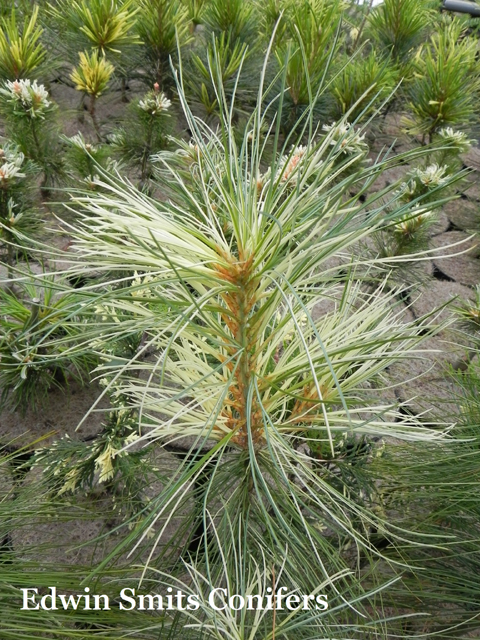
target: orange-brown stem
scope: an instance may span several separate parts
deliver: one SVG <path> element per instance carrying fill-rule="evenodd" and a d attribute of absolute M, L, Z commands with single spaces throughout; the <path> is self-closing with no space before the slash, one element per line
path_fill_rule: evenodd
<path fill-rule="evenodd" d="M 229 371 L 234 371 L 234 378 L 223 412 L 223 416 L 229 429 L 235 432 L 232 442 L 243 448 L 248 448 L 250 437 L 255 446 L 260 446 L 264 440 L 262 414 L 255 394 L 249 404 L 248 398 L 256 367 L 255 345 L 256 341 L 249 323 L 249 318 L 256 301 L 256 282 L 252 272 L 253 256 L 243 260 L 243 255 L 240 251 L 239 259 L 234 261 L 228 256 L 224 256 L 229 266 L 217 265 L 217 273 L 226 282 L 234 286 L 222 295 L 225 306 L 225 313 L 221 314 L 222 319 L 232 336 L 232 347 L 225 349 L 230 355 L 239 351 L 239 360 L 236 364 L 230 363 Z"/>

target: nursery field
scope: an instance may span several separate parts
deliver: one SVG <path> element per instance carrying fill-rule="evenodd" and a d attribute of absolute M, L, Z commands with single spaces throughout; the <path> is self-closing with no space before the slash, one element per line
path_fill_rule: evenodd
<path fill-rule="evenodd" d="M 457 640 L 480 637 L 480 21 L 467 11 L 453 14 L 431 0 L 386 0 L 380 4 L 327 0 L 0 0 L 0 640 L 40 639 L 239 640 L 390 640 L 406 638 Z"/>

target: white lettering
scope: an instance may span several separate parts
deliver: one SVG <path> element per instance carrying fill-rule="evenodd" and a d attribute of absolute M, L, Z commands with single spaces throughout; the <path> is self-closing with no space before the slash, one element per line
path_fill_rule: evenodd
<path fill-rule="evenodd" d="M 210 592 L 208 600 L 210 606 L 214 609 L 218 611 L 223 610 L 226 608 L 226 604 L 223 600 L 223 607 L 217 607 L 215 603 L 215 597 L 218 591 L 219 592 L 223 592 L 224 595 L 227 595 L 227 590 L 223 588 L 216 588 Z"/>
<path fill-rule="evenodd" d="M 246 608 L 248 610 L 263 610 L 263 597 L 259 594 L 255 594 L 253 595 L 247 595 L 246 598 L 247 605 Z M 256 598 L 257 600 L 256 604 L 254 607 L 253 599 Z"/>
<path fill-rule="evenodd" d="M 266 603 L 265 610 L 272 610 L 273 608 L 273 602 L 274 594 L 272 593 L 272 589 L 273 588 L 269 587 L 267 588 Z"/>
<path fill-rule="evenodd" d="M 275 595 L 275 609 L 278 610 L 283 610 L 282 601 L 284 595 L 283 591 L 287 591 L 287 587 L 280 587 Z"/>
<path fill-rule="evenodd" d="M 139 603 L 137 608 L 140 610 L 163 610 L 163 600 L 161 595 L 156 594 L 154 595 L 139 595 L 138 598 Z M 145 607 L 145 603 L 146 599 L 148 601 L 148 605 L 149 606 Z M 154 601 L 156 598 L 156 608 L 154 605 Z"/>
<path fill-rule="evenodd" d="M 90 610 L 90 595 L 84 595 L 85 601 L 85 605 L 84 610 Z M 89 587 L 85 587 L 84 589 L 87 594 L 88 594 L 90 590 Z"/>
<path fill-rule="evenodd" d="M 76 610 L 80 602 L 80 599 L 84 596 L 80 595 L 76 595 L 77 599 L 75 602 L 75 596 L 72 595 L 68 596 L 68 600 L 64 594 L 59 594 L 58 596 L 61 602 L 63 607 L 66 611 L 71 605 L 72 609 Z"/>
<path fill-rule="evenodd" d="M 94 610 L 110 610 L 109 603 L 109 599 L 108 595 L 104 594 L 99 594 L 101 595 L 94 595 L 93 598 L 95 603 Z M 104 598 L 104 604 L 103 609 L 100 605 L 100 598 Z"/>
<path fill-rule="evenodd" d="M 309 601 L 315 599 L 315 596 L 311 594 L 307 595 L 304 595 L 302 596 L 303 600 L 303 610 L 309 610 Z"/>
<path fill-rule="evenodd" d="M 300 597 L 299 596 L 295 594 L 290 594 L 286 599 L 286 603 L 287 609 L 291 610 L 295 610 L 299 607 L 293 605 L 297 605 L 300 601 Z"/>
<path fill-rule="evenodd" d="M 128 590 L 134 597 L 135 595 L 135 589 L 127 588 L 125 588 L 121 590 L 120 594 L 120 598 L 125 601 L 132 605 L 130 607 L 126 607 L 121 603 L 119 603 L 119 609 L 122 610 L 131 610 L 135 608 L 136 604 L 135 599 L 125 594 Z"/>
<path fill-rule="evenodd" d="M 229 597 L 229 607 L 233 610 L 237 611 L 244 608 L 245 604 L 245 600 L 242 596 L 238 594 L 235 594 Z M 239 599 L 239 604 L 237 607 L 234 605 L 235 601 L 235 599 Z"/>
<path fill-rule="evenodd" d="M 190 610 L 198 610 L 200 606 L 200 603 L 198 599 L 198 596 L 193 594 L 189 594 L 187 598 L 187 609 Z"/>
<path fill-rule="evenodd" d="M 41 598 L 40 603 L 41 608 L 45 610 L 55 610 L 57 609 L 55 601 L 56 601 L 56 587 L 50 587 L 50 589 L 51 593 L 46 595 Z M 49 597 L 51 606 L 49 608 L 47 605 L 47 600 Z"/>
<path fill-rule="evenodd" d="M 23 591 L 23 605 L 21 609 L 24 610 L 38 610 L 40 605 L 36 604 L 37 605 L 33 607 L 28 607 L 28 601 L 30 601 L 35 604 L 35 595 L 33 595 L 29 596 L 27 592 L 32 591 L 36 594 L 38 594 L 38 589 L 34 588 L 22 588 L 19 590 Z"/>

